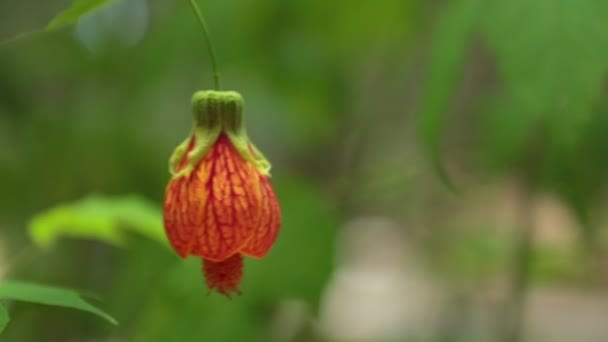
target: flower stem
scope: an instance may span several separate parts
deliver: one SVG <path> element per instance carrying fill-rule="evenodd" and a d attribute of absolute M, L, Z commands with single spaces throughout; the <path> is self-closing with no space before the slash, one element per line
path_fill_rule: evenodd
<path fill-rule="evenodd" d="M 219 70 L 218 69 L 215 52 L 213 46 L 208 28 L 206 22 L 202 13 L 195 0 L 189 0 L 191 7 L 197 18 L 201 26 L 205 40 L 207 45 L 212 68 L 213 71 L 214 87 L 215 90 L 220 90 Z"/>

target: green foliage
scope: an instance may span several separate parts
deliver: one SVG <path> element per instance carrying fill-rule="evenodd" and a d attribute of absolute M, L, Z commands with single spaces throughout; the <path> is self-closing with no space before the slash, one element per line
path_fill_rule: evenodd
<path fill-rule="evenodd" d="M 488 138 L 492 151 L 508 161 L 521 154 L 535 136 L 544 131 L 548 140 L 545 148 L 568 148 L 580 140 L 601 97 L 602 83 L 608 69 L 608 32 L 602 28 L 608 20 L 608 5 L 605 1 L 587 0 L 574 2 L 545 0 L 533 1 L 518 0 L 509 2 L 493 1 L 485 3 L 480 29 L 484 32 L 485 40 L 497 59 L 499 72 L 504 84 L 504 96 L 499 99 L 488 130 Z"/>
<path fill-rule="evenodd" d="M 115 198 L 92 195 L 79 201 L 69 204 L 59 205 L 37 215 L 30 221 L 29 232 L 34 242 L 41 247 L 47 248 L 53 245 L 59 237 L 67 237 L 100 240 L 110 244 L 119 246 L 123 245 L 126 237 L 125 232 L 135 232 L 163 244 L 167 244 L 162 225 L 162 216 L 157 206 L 136 195 L 128 195 Z"/>
<path fill-rule="evenodd" d="M 54 18 L 51 21 L 46 28 L 47 31 L 53 30 L 64 26 L 74 24 L 83 16 L 94 11 L 95 10 L 111 1 L 109 0 L 74 0 L 70 7 L 59 14 Z"/>
<path fill-rule="evenodd" d="M 137 341 L 266 341 L 274 305 L 285 298 L 305 300 L 314 311 L 332 269 L 335 228 L 341 224 L 331 205 L 340 205 L 348 216 L 387 214 L 407 217 L 405 228 L 418 221 L 429 224 L 428 234 L 442 235 L 445 244 L 429 252 L 439 255 L 442 271 L 469 286 L 508 272 L 513 241 L 486 228 L 445 237 L 443 231 L 432 232 L 436 223 L 453 215 L 429 185 L 403 124 L 409 126 L 408 105 L 417 102 L 417 71 L 420 45 L 409 45 L 413 34 L 428 32 L 427 14 L 443 5 L 428 58 L 429 72 L 422 99 L 418 129 L 441 177 L 451 186 L 440 160 L 445 118 L 457 102 L 465 65 L 476 74 L 487 67 L 467 64 L 469 57 L 491 60 L 499 82 L 481 90 L 466 88 L 468 105 L 477 117 L 466 125 L 461 135 L 478 139 L 474 153 L 498 172 L 520 171 L 527 156 L 536 172 L 535 183 L 552 187 L 573 206 L 582 221 L 597 200 L 608 171 L 604 148 L 608 144 L 606 108 L 594 108 L 602 100 L 600 83 L 606 61 L 605 30 L 599 25 L 606 13 L 602 0 L 567 1 L 479 0 L 428 1 L 385 0 L 352 6 L 352 1 L 205 1 L 204 5 L 218 50 L 225 89 L 236 89 L 246 96 L 248 131 L 274 164 L 275 184 L 284 214 L 283 228 L 275 246 L 264 260 L 246 259 L 241 296 L 229 300 L 214 293 L 207 296 L 199 258 L 179 259 L 168 246 L 162 228 L 161 206 L 137 196 L 94 196 L 66 203 L 93 190 L 108 193 L 138 193 L 150 199 L 160 199 L 167 179 L 166 158 L 177 141 L 192 126 L 187 103 L 206 70 L 206 50 L 187 2 L 150 2 L 152 15 L 146 38 L 136 47 L 104 45 L 93 56 L 86 53 L 66 30 L 9 50 L 1 56 L 0 129 L 0 178 L 4 179 L 0 210 L 1 238 L 10 256 L 23 242 L 25 221 L 36 245 L 45 248 L 45 262 L 11 268 L 11 272 L 21 272 L 95 291 L 104 299 L 104 308 L 122 323 L 118 328 L 88 317 L 51 317 L 42 310 L 26 310 L 11 306 L 12 326 L 5 334 L 10 340 L 79 339 L 122 339 Z M 533 281 L 569 281 L 587 267 L 577 254 L 559 247 L 539 245 L 530 261 Z M 74 1 L 72 7 L 55 18 L 41 34 L 77 23 L 82 16 L 100 9 L 110 1 Z M 352 194 L 333 197 L 345 202 L 331 204 L 336 179 L 355 179 Z M 36 19 L 24 14 L 22 19 L 7 17 L 6 28 L 26 27 Z M 31 218 L 31 213 L 51 204 L 61 203 Z M 408 185 L 391 180 L 408 174 Z M 40 9 L 40 21 L 55 14 Z M 11 5 L 3 4 L 0 12 L 11 13 Z M 361 198 L 374 205 L 356 205 Z M 100 241 L 84 243 L 66 238 Z M 131 238 L 132 232 L 148 238 Z M 54 1 L 46 9 L 53 12 Z"/>
<path fill-rule="evenodd" d="M 441 179 L 448 188 L 454 189 L 452 182 L 441 164 L 440 155 L 441 136 L 443 125 L 443 117 L 449 108 L 455 88 L 461 75 L 461 67 L 466 57 L 468 45 L 477 13 L 477 0 L 464 0 L 463 1 L 451 3 L 439 22 L 434 37 L 429 58 L 430 69 L 424 89 L 418 125 L 418 129 L 420 136 L 437 172 Z"/>
<path fill-rule="evenodd" d="M 14 300 L 39 304 L 57 306 L 76 309 L 94 314 L 113 324 L 117 324 L 116 320 L 110 315 L 81 298 L 79 294 L 72 290 L 35 284 L 16 281 L 2 281 L 0 284 L 0 300 Z M 8 314 L 3 306 L 0 310 L 0 328 L 8 322 Z"/>
<path fill-rule="evenodd" d="M 471 31 L 474 25 L 478 8 L 476 0 L 465 0 L 452 3 L 439 23 L 434 39 L 429 63 L 430 67 L 422 105 L 419 130 L 434 166 L 444 184 L 454 190 L 452 182 L 446 173 L 440 161 L 440 136 L 443 123 L 443 117 L 448 110 L 461 72 L 460 68 L 466 56 Z"/>
<path fill-rule="evenodd" d="M 10 317 L 8 312 L 4 306 L 0 304 L 0 334 L 2 333 L 6 326 L 9 322 L 10 321 Z"/>
<path fill-rule="evenodd" d="M 598 120 L 594 117 L 605 114 L 596 110 L 602 103 L 603 82 L 608 71 L 608 32 L 602 28 L 608 20 L 608 3 L 604 1 L 586 0 L 576 2 L 545 0 L 534 1 L 458 0 L 447 6 L 435 36 L 436 40 L 431 52 L 430 68 L 427 87 L 420 114 L 420 134 L 438 170 L 439 176 L 451 185 L 440 161 L 440 140 L 443 125 L 462 72 L 463 63 L 474 34 L 489 51 L 495 61 L 500 84 L 489 105 L 485 104 L 479 122 L 471 122 L 467 133 L 476 137 L 475 154 L 483 157 L 484 165 L 498 171 L 525 173 L 535 186 L 547 185 L 556 190 L 572 207 L 581 221 L 586 222 L 586 209 L 604 181 L 604 166 L 593 162 L 604 159 L 601 153 L 589 152 L 590 142 L 597 142 L 602 133 L 591 128 Z M 580 162 L 582 154 L 592 164 L 587 167 Z"/>
<path fill-rule="evenodd" d="M 549 0 L 531 1 L 520 0 L 507 2 L 495 0 L 488 1 L 460 0 L 448 7 L 436 34 L 436 43 L 431 54 L 430 73 L 426 96 L 423 102 L 421 135 L 434 158 L 439 159 L 438 141 L 443 119 L 448 110 L 449 103 L 473 32 L 481 33 L 484 41 L 495 55 L 504 89 L 504 96 L 500 97 L 490 115 L 490 126 L 486 131 L 492 155 L 504 162 L 512 161 L 526 147 L 533 130 L 540 126 L 548 131 L 553 144 L 568 144 L 579 139 L 591 116 L 593 107 L 600 100 L 601 82 L 608 68 L 608 32 L 601 27 L 608 19 L 608 4 L 602 1 L 586 0 L 575 3 Z"/>

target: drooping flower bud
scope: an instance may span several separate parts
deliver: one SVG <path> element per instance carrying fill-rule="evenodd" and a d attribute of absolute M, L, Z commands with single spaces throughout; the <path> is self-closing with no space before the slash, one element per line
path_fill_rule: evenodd
<path fill-rule="evenodd" d="M 235 92 L 213 91 L 201 91 L 194 94 L 192 104 L 195 123 L 191 135 L 176 148 L 168 163 L 172 177 L 167 187 L 164 206 L 164 224 L 166 233 L 173 248 L 183 258 L 193 255 L 201 257 L 208 287 L 223 294 L 239 293 L 239 285 L 243 272 L 242 255 L 258 258 L 264 258 L 277 238 L 281 222 L 281 215 L 278 200 L 269 181 L 270 164 L 248 138 L 244 124 L 242 96 Z"/>

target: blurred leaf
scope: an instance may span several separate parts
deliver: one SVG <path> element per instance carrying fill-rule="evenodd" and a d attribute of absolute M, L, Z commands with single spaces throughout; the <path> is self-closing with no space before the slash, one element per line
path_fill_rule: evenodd
<path fill-rule="evenodd" d="M 498 109 L 491 118 L 490 127 L 485 131 L 491 144 L 486 145 L 490 150 L 487 154 L 509 162 L 521 154 L 523 149 L 528 148 L 529 140 L 540 130 L 546 130 L 548 140 L 544 142 L 559 149 L 567 148 L 579 141 L 593 113 L 593 108 L 601 97 L 602 83 L 608 69 L 608 33 L 603 27 L 608 20 L 608 3 L 604 1 L 588 0 L 573 2 L 546 0 L 531 1 L 519 0 L 505 2 L 495 0 L 484 3 L 484 15 L 480 29 L 484 32 L 488 44 L 496 56 L 504 85 L 504 98 L 496 104 Z"/>
<path fill-rule="evenodd" d="M 61 237 L 81 238 L 98 240 L 118 246 L 124 245 L 125 232 L 132 231 L 168 246 L 162 224 L 162 216 L 158 206 L 137 195 L 130 195 L 119 197 L 107 197 L 92 195 L 84 199 L 71 204 L 61 205 L 47 210 L 35 216 L 29 223 L 29 233 L 36 244 L 45 248 L 52 246 L 55 241 Z"/>
<path fill-rule="evenodd" d="M 454 91 L 461 73 L 463 62 L 466 56 L 471 34 L 476 20 L 477 10 L 477 0 L 464 0 L 452 3 L 450 7 L 446 8 L 444 15 L 440 20 L 433 40 L 434 44 L 431 49 L 429 67 L 430 69 L 420 112 L 419 133 L 429 154 L 435 168 L 441 179 L 448 188 L 455 189 L 441 162 L 440 153 L 440 136 L 443 125 L 444 118 L 449 108 Z"/>
<path fill-rule="evenodd" d="M 83 16 L 97 9 L 103 5 L 109 2 L 111 0 L 74 0 L 71 6 L 53 18 L 46 28 L 47 31 L 53 30 L 59 28 L 63 26 L 70 25 L 75 23 Z"/>
<path fill-rule="evenodd" d="M 547 0 L 530 1 L 524 0 L 505 1 L 499 0 L 459 0 L 448 5 L 444 18 L 439 22 L 431 57 L 431 69 L 420 115 L 420 133 L 439 176 L 447 185 L 451 185 L 441 162 L 440 145 L 443 119 L 450 108 L 450 99 L 455 93 L 455 84 L 465 56 L 470 32 L 479 32 L 495 60 L 502 88 L 491 107 L 474 127 L 482 127 L 479 142 L 476 153 L 486 156 L 489 165 L 505 172 L 525 170 L 534 186 L 550 183 L 567 202 L 582 222 L 588 221 L 588 207 L 605 180 L 604 172 L 589 171 L 599 166 L 597 162 L 581 163 L 582 155 L 595 160 L 604 159 L 600 154 L 589 154 L 589 134 L 598 134 L 588 127 L 594 124 L 594 113 L 603 96 L 605 75 L 608 71 L 608 31 L 603 28 L 608 19 L 608 1 L 586 0 L 574 2 Z"/>
<path fill-rule="evenodd" d="M 471 30 L 479 30 L 484 34 L 490 47 L 496 54 L 507 95 L 500 104 L 496 124 L 488 131 L 489 135 L 505 140 L 503 144 L 517 144 L 525 141 L 526 132 L 535 127 L 534 122 L 541 118 L 550 119 L 550 127 L 560 138 L 574 139 L 580 128 L 589 118 L 592 106 L 599 98 L 603 76 L 608 68 L 608 33 L 601 27 L 608 18 L 608 3 L 594 0 L 584 0 L 574 4 L 545 0 L 534 1 L 518 0 L 509 2 L 494 0 L 482 2 L 477 5 L 475 0 L 460 0 L 447 9 L 446 15 L 439 23 L 431 58 L 431 70 L 422 112 L 422 134 L 433 157 L 437 155 L 442 118 L 449 108 L 449 99 L 453 95 L 455 80 L 461 68 Z"/>
<path fill-rule="evenodd" d="M 10 320 L 9 314 L 5 307 L 4 306 L 0 304 L 0 334 L 1 334 Z"/>
<path fill-rule="evenodd" d="M 602 197 L 605 192 L 605 185 L 608 179 L 608 160 L 605 156 L 605 148 L 608 144 L 608 137 L 605 133 L 608 129 L 608 108 L 604 108 L 595 112 L 590 122 L 584 131 L 583 136 L 572 148 L 566 149 L 554 148 L 548 152 L 547 181 L 547 186 L 559 194 L 572 211 L 581 224 L 583 241 L 587 244 L 588 251 L 593 251 L 599 242 L 595 235 L 597 228 L 602 227 L 597 221 L 597 215 L 604 211 Z M 608 106 L 608 102 L 603 105 Z"/>
<path fill-rule="evenodd" d="M 605 77 L 608 70 L 608 32 L 603 27 L 608 20 L 608 2 L 592 0 L 572 2 L 545 0 L 533 1 L 518 0 L 509 2 L 493 1 L 486 3 L 484 20 L 481 26 L 489 46 L 496 53 L 498 68 L 504 83 L 504 96 L 497 101 L 496 107 L 487 118 L 483 148 L 491 164 L 503 169 L 510 170 L 523 160 L 540 177 L 536 180 L 555 189 L 581 222 L 587 242 L 594 240 L 589 224 L 589 209 L 606 180 L 605 174 L 604 151 L 597 151 L 596 146 L 603 146 L 604 129 L 598 130 L 594 126 L 604 126 L 603 113 L 598 113 L 595 109 L 602 101 Z"/>
<path fill-rule="evenodd" d="M 96 10 L 112 0 L 75 0 L 70 7 L 53 18 L 45 28 L 22 33 L 16 35 L 10 38 L 0 41 L 0 47 L 25 39 L 32 38 L 36 36 L 40 36 L 50 32 L 75 23 L 83 16 Z"/>
<path fill-rule="evenodd" d="M 0 299 L 5 300 L 13 300 L 48 305 L 71 308 L 91 313 L 96 315 L 115 325 L 117 324 L 116 320 L 108 314 L 84 300 L 80 297 L 78 293 L 72 290 L 41 285 L 15 281 L 2 281 L 0 284 Z"/>

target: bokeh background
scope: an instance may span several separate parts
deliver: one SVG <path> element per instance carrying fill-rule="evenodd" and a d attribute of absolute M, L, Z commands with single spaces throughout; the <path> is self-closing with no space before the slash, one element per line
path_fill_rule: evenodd
<path fill-rule="evenodd" d="M 283 227 L 277 243 L 264 261 L 247 260 L 241 296 L 229 300 L 217 294 L 207 295 L 198 259 L 181 260 L 168 248 L 162 232 L 161 205 L 168 176 L 167 158 L 191 128 L 190 98 L 195 91 L 213 87 L 204 39 L 187 1 L 115 0 L 80 18 L 74 26 L 26 37 L 0 46 L 0 281 L 17 280 L 75 289 L 119 321 L 118 327 L 81 311 L 6 300 L 2 302 L 12 317 L 0 341 L 509 341 L 608 341 L 608 252 L 606 202 L 608 127 L 608 2 L 601 0 L 400 0 L 355 1 L 201 0 L 218 54 L 223 88 L 239 91 L 245 97 L 247 127 L 253 140 L 273 163 L 273 182 L 283 209 Z M 41 28 L 72 3 L 67 0 L 1 0 L 0 5 L 0 40 Z"/>

